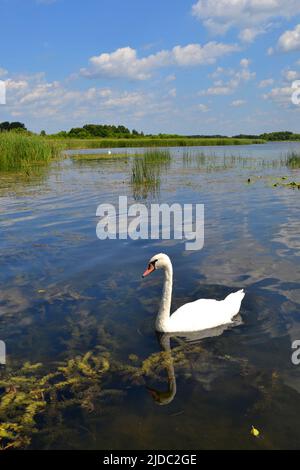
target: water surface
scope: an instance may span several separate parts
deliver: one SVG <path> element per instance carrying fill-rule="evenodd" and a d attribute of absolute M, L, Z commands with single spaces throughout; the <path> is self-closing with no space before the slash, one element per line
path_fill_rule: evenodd
<path fill-rule="evenodd" d="M 300 302 L 300 243 L 299 239 L 300 192 L 285 186 L 285 182 L 300 181 L 300 169 L 288 169 L 285 160 L 287 152 L 300 149 L 299 143 L 274 143 L 240 147 L 170 148 L 171 162 L 157 166 L 155 184 L 144 186 L 131 181 L 135 153 L 143 153 L 143 149 L 127 149 L 122 157 L 109 156 L 102 150 L 77 151 L 83 158 L 73 158 L 72 153 L 37 176 L 18 180 L 14 176 L 0 175 L 1 268 L 0 273 L 0 338 L 7 343 L 8 367 L 16 373 L 26 361 L 43 364 L 44 375 L 70 360 L 90 352 L 96 357 L 108 357 L 110 369 L 79 393 L 66 409 L 51 405 L 37 420 L 38 433 L 32 436 L 30 446 L 34 448 L 143 449 L 298 448 L 300 440 L 298 417 L 300 410 L 300 368 L 291 363 L 292 342 L 300 338 L 299 306 Z M 103 202 L 117 204 L 120 195 L 126 195 L 129 202 L 201 203 L 205 205 L 205 245 L 201 251 L 187 252 L 183 241 L 98 240 L 96 236 L 96 207 Z M 242 323 L 215 336 L 192 342 L 174 338 L 158 338 L 153 328 L 163 282 L 160 272 L 142 282 L 141 276 L 149 258 L 162 250 L 172 258 L 174 270 L 173 308 L 201 297 L 222 298 L 236 289 L 244 288 L 247 293 L 241 309 Z M 262 431 L 258 440 L 250 436 L 251 424 Z M 105 158 L 89 158 L 83 154 L 106 154 Z"/>

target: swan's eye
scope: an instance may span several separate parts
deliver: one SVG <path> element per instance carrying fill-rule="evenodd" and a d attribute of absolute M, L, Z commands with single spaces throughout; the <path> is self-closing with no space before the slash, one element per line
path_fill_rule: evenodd
<path fill-rule="evenodd" d="M 157 261 L 159 261 L 157 259 L 153 261 L 149 264 L 148 268 L 150 269 L 152 266 L 155 270 L 156 269 L 156 265 L 155 267 Z"/>

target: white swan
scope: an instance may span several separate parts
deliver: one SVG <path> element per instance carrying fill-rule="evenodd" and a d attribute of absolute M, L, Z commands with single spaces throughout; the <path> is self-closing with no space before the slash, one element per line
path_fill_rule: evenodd
<path fill-rule="evenodd" d="M 170 316 L 171 300 L 172 296 L 173 270 L 171 260 L 166 254 L 160 253 L 151 258 L 147 268 L 143 275 L 144 278 L 158 269 L 163 269 L 165 278 L 161 302 L 155 326 L 157 331 L 165 333 L 201 331 L 223 325 L 232 323 L 233 318 L 239 313 L 242 301 L 245 295 L 244 290 L 240 290 L 234 293 L 229 294 L 225 299 L 220 301 L 212 299 L 201 299 L 185 304 L 177 310 Z"/>

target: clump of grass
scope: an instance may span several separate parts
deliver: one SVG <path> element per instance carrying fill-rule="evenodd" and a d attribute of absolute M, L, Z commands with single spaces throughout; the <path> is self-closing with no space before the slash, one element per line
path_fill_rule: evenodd
<path fill-rule="evenodd" d="M 287 165 L 288 167 L 296 169 L 296 168 L 300 168 L 300 154 L 297 154 L 296 152 L 292 152 L 288 154 L 287 159 Z"/>
<path fill-rule="evenodd" d="M 45 139 L 39 136 L 30 135 L 23 135 L 18 133 L 8 132 L 0 133 L 0 171 L 20 171 L 27 174 L 31 173 L 36 166 L 50 162 L 53 159 L 58 157 L 60 152 L 60 146 L 56 143 Z"/>
<path fill-rule="evenodd" d="M 95 154 L 95 153 L 91 154 L 85 153 L 73 154 L 71 155 L 71 159 L 76 161 L 81 160 L 93 161 L 94 160 L 98 161 L 99 160 L 108 160 L 120 158 L 128 158 L 129 154 L 124 152 L 122 153 L 109 153 L 111 154 L 105 153 L 99 153 Z"/>
<path fill-rule="evenodd" d="M 167 168 L 170 164 L 171 156 L 169 151 L 155 150 L 145 152 L 142 156 L 137 155 L 133 162 L 131 179 L 131 183 L 134 189 L 134 193 L 135 197 L 146 197 L 149 192 L 153 194 L 157 193 L 160 187 L 160 175 L 162 170 Z"/>

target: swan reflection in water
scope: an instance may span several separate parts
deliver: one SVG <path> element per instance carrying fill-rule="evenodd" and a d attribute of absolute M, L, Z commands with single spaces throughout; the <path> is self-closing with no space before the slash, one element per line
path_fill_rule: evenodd
<path fill-rule="evenodd" d="M 175 398 L 177 391 L 176 376 L 173 355 L 172 357 L 171 338 L 179 341 L 182 345 L 187 344 L 193 345 L 201 347 L 201 341 L 208 338 L 217 337 L 223 334 L 225 330 L 233 328 L 242 324 L 242 320 L 239 314 L 230 325 L 222 325 L 214 328 L 196 332 L 171 334 L 173 333 L 157 333 L 159 344 L 164 353 L 161 357 L 161 364 L 165 369 L 167 374 L 168 386 L 167 390 L 163 391 L 146 386 L 147 389 L 156 404 L 161 405 L 169 405 Z M 201 348 L 197 353 L 201 356 Z"/>

